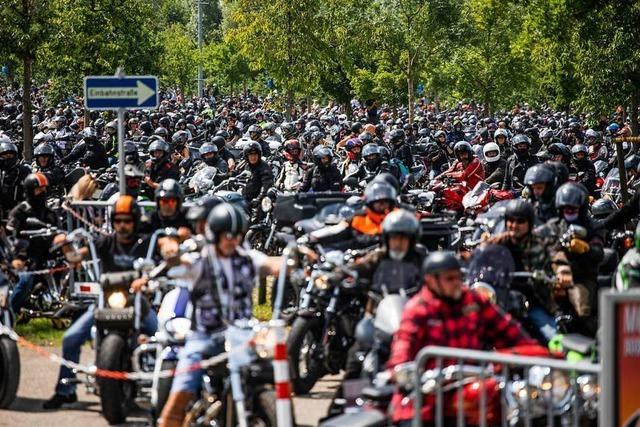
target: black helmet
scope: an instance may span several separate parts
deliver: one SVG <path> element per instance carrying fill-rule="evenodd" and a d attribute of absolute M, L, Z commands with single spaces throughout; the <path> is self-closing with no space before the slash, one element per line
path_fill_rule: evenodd
<path fill-rule="evenodd" d="M 0 144 L 0 156 L 1 156 L 7 153 L 13 153 L 14 155 L 12 159 L 6 159 L 4 158 L 0 159 L 1 164 L 2 168 L 7 169 L 11 168 L 18 163 L 18 150 L 16 145 L 10 142 L 4 142 Z"/>
<path fill-rule="evenodd" d="M 571 148 L 571 152 L 574 158 L 575 158 L 576 154 L 580 153 L 584 153 L 585 155 L 585 157 L 588 153 L 588 148 L 583 144 L 576 144 Z"/>
<path fill-rule="evenodd" d="M 475 154 L 472 147 L 468 142 L 464 141 L 458 141 L 454 146 L 454 152 L 456 157 L 458 157 L 460 152 L 465 152 L 469 153 L 470 158 L 471 157 Z"/>
<path fill-rule="evenodd" d="M 530 227 L 530 232 L 535 220 L 535 213 L 533 205 L 529 202 L 523 199 L 515 199 L 509 201 L 506 206 L 504 214 L 505 219 L 508 218 L 525 218 L 528 220 Z"/>
<path fill-rule="evenodd" d="M 207 119 L 204 124 L 206 129 L 210 132 L 211 132 L 215 131 L 216 127 L 215 121 L 211 119 Z"/>
<path fill-rule="evenodd" d="M 154 134 L 154 135 L 158 135 L 160 136 L 165 140 L 169 139 L 168 138 L 168 132 L 166 128 L 163 127 L 159 127 L 155 129 Z"/>
<path fill-rule="evenodd" d="M 385 200 L 390 201 L 395 207 L 396 201 L 397 193 L 396 189 L 389 184 L 385 182 L 377 181 L 373 181 L 368 184 L 364 191 L 364 201 L 367 206 L 371 206 L 375 202 Z"/>
<path fill-rule="evenodd" d="M 52 146 L 47 143 L 43 143 L 43 144 L 38 145 L 35 149 L 33 153 L 34 157 L 45 156 L 49 156 L 53 157 L 55 155 L 55 151 Z"/>
<path fill-rule="evenodd" d="M 552 155 L 561 155 L 563 159 L 563 161 L 568 162 L 571 156 L 571 152 L 569 148 L 564 144 L 560 143 L 553 143 L 549 145 L 547 152 Z"/>
<path fill-rule="evenodd" d="M 447 270 L 460 270 L 461 266 L 460 262 L 453 252 L 447 251 L 438 251 L 429 254 L 422 264 L 422 275 L 434 275 Z"/>
<path fill-rule="evenodd" d="M 246 161 L 247 159 L 248 154 L 253 153 L 258 153 L 261 157 L 262 153 L 262 148 L 260 144 L 256 141 L 251 141 L 244 146 L 243 151 L 243 157 L 244 157 Z"/>
<path fill-rule="evenodd" d="M 161 117 L 158 122 L 161 127 L 165 128 L 165 131 L 167 128 L 168 130 L 171 125 L 171 119 L 170 121 L 169 117 L 163 116 L 165 117 Z M 156 133 L 158 130 L 159 129 L 156 129 Z"/>
<path fill-rule="evenodd" d="M 387 238 L 391 235 L 404 235 L 410 237 L 415 240 L 419 237 L 421 230 L 419 221 L 412 212 L 402 209 L 398 209 L 388 214 L 382 222 L 382 233 L 385 238 Z"/>
<path fill-rule="evenodd" d="M 166 198 L 170 198 L 177 199 L 179 206 L 183 199 L 184 194 L 182 189 L 178 182 L 174 179 L 169 178 L 162 181 L 159 185 L 155 190 L 154 198 L 157 204 L 159 199 Z"/>
<path fill-rule="evenodd" d="M 362 123 L 358 122 L 356 122 L 352 124 L 351 129 L 352 134 L 357 135 L 359 135 L 361 132 L 363 127 Z"/>
<path fill-rule="evenodd" d="M 405 137 L 405 135 L 402 129 L 395 129 L 390 132 L 389 142 L 392 144 L 395 144 L 399 142 L 403 142 Z"/>
<path fill-rule="evenodd" d="M 38 172 L 36 173 L 32 173 L 26 176 L 23 182 L 23 186 L 25 194 L 29 199 L 33 195 L 35 188 L 44 188 L 49 186 L 49 182 L 45 174 Z"/>
<path fill-rule="evenodd" d="M 401 185 L 399 181 L 395 176 L 388 172 L 384 172 L 375 176 L 373 180 L 370 182 L 383 182 L 388 184 L 395 188 L 397 193 L 400 193 Z"/>
<path fill-rule="evenodd" d="M 180 130 L 176 132 L 175 132 L 172 137 L 172 144 L 174 144 L 174 146 L 183 145 L 188 141 L 189 134 L 185 131 L 184 130 Z"/>
<path fill-rule="evenodd" d="M 148 151 L 150 154 L 154 151 L 163 151 L 165 155 L 169 155 L 170 149 L 169 144 L 162 140 L 154 140 L 148 147 Z"/>
<path fill-rule="evenodd" d="M 525 185 L 531 185 L 539 183 L 544 183 L 546 184 L 554 182 L 555 176 L 555 172 L 553 167 L 547 164 L 538 164 L 528 168 L 525 174 L 524 181 Z"/>
<path fill-rule="evenodd" d="M 221 136 L 215 136 L 215 137 L 211 139 L 211 143 L 213 144 L 220 150 L 225 147 L 226 143 L 225 139 Z"/>
<path fill-rule="evenodd" d="M 555 206 L 559 209 L 566 206 L 581 208 L 585 207 L 587 202 L 588 192 L 583 185 L 573 182 L 566 182 L 557 189 L 555 201 Z"/>
<path fill-rule="evenodd" d="M 134 142 L 127 139 L 124 143 L 124 147 L 125 163 L 134 165 L 138 163 L 139 161 L 138 149 Z"/>
<path fill-rule="evenodd" d="M 561 185 L 568 181 L 569 177 L 569 171 L 567 167 L 564 163 L 556 161 L 546 163 L 553 168 L 555 177 L 554 182 L 554 191 Z"/>
<path fill-rule="evenodd" d="M 225 139 L 225 141 L 229 139 L 230 139 L 230 135 L 226 130 L 222 129 L 221 129 L 216 132 L 216 136 L 219 136 Z"/>
<path fill-rule="evenodd" d="M 255 125 L 250 125 L 248 131 L 250 136 L 252 133 L 256 133 L 262 135 L 262 128 L 259 127 L 261 126 Z"/>
<path fill-rule="evenodd" d="M 365 158 L 371 155 L 380 155 L 379 146 L 376 144 L 368 144 L 366 145 L 365 145 L 362 151 L 362 157 Z"/>
<path fill-rule="evenodd" d="M 636 170 L 637 168 L 640 163 L 640 156 L 633 154 L 632 155 L 627 157 L 624 162 L 624 166 L 626 171 L 632 170 Z"/>
<path fill-rule="evenodd" d="M 147 121 L 142 121 L 139 126 L 140 131 L 146 136 L 151 136 L 153 133 L 153 128 L 151 122 Z"/>
<path fill-rule="evenodd" d="M 512 138 L 511 143 L 514 148 L 518 145 L 521 144 L 526 144 L 529 148 L 531 145 L 531 141 L 529 137 L 527 135 L 523 134 L 517 134 Z"/>
<path fill-rule="evenodd" d="M 365 145 L 373 142 L 373 138 L 371 134 L 367 132 L 362 132 L 358 137 L 358 138 L 362 143 L 362 145 Z"/>
<path fill-rule="evenodd" d="M 218 153 L 218 149 L 217 145 L 210 142 L 206 142 L 199 148 L 199 152 L 202 157 L 206 154 L 213 153 Z"/>
<path fill-rule="evenodd" d="M 187 121 L 184 119 L 179 119 L 176 123 L 176 127 L 177 129 L 181 129 L 181 126 L 184 126 L 186 129 Z"/>
<path fill-rule="evenodd" d="M 611 199 L 605 198 L 601 198 L 594 202 L 591 206 L 591 212 L 593 216 L 598 219 L 603 219 L 607 217 L 614 212 L 618 210 L 618 206 Z"/>
<path fill-rule="evenodd" d="M 245 213 L 236 206 L 226 202 L 219 204 L 212 209 L 207 218 L 206 236 L 210 242 L 215 242 L 216 238 L 219 233 L 231 233 L 235 235 L 244 235 L 248 229 L 249 221 Z"/>
<path fill-rule="evenodd" d="M 218 204 L 223 203 L 223 199 L 221 197 L 213 195 L 209 195 L 200 198 L 191 206 L 187 212 L 186 217 L 187 221 L 196 221 L 206 219 L 209 214 Z"/>
<path fill-rule="evenodd" d="M 280 125 L 281 133 L 284 139 L 289 139 L 293 136 L 295 132 L 295 128 L 293 124 L 289 122 L 285 122 Z"/>
<path fill-rule="evenodd" d="M 328 157 L 332 160 L 332 152 L 330 148 L 325 146 L 320 145 L 316 147 L 315 147 L 313 151 L 313 155 L 314 161 L 318 166 L 323 166 L 322 162 L 322 158 L 324 157 Z"/>

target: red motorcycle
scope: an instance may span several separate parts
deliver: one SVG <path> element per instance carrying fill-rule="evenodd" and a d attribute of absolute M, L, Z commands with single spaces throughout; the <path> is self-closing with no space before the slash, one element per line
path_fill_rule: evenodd
<path fill-rule="evenodd" d="M 463 196 L 462 203 L 465 214 L 470 217 L 474 217 L 478 214 L 487 210 L 490 206 L 496 202 L 504 200 L 509 200 L 514 198 L 514 192 L 507 190 L 500 190 L 493 188 L 485 182 L 481 181 L 470 191 Z"/>

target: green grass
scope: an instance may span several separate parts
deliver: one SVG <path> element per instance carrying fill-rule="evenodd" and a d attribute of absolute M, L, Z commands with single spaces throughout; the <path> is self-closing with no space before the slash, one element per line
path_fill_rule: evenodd
<path fill-rule="evenodd" d="M 18 334 L 29 341 L 41 346 L 51 346 L 60 347 L 62 342 L 62 338 L 65 331 L 55 329 L 49 319 L 32 319 L 26 324 L 20 324 L 15 326 L 15 329 Z"/>

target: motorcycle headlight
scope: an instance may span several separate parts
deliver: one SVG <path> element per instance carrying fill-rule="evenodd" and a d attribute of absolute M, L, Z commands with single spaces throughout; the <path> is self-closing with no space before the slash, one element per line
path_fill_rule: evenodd
<path fill-rule="evenodd" d="M 127 303 L 127 295 L 122 291 L 115 291 L 110 293 L 107 300 L 109 307 L 117 309 L 121 309 L 125 307 Z"/>
<path fill-rule="evenodd" d="M 275 330 L 268 328 L 264 328 L 259 330 L 254 337 L 252 342 L 255 350 L 256 355 L 260 358 L 265 359 L 274 357 L 274 350 L 277 342 L 276 337 Z"/>
<path fill-rule="evenodd" d="M 165 326 L 166 330 L 171 333 L 173 337 L 179 340 L 185 339 L 187 335 L 191 333 L 191 320 L 186 318 L 181 317 L 177 317 L 166 321 Z"/>
<path fill-rule="evenodd" d="M 593 399 L 597 399 L 600 393 L 600 387 L 596 380 L 594 376 L 588 375 L 582 375 L 577 378 L 577 383 L 579 387 L 580 394 L 584 400 L 589 401 Z"/>
<path fill-rule="evenodd" d="M 413 387 L 415 371 L 415 362 L 406 362 L 398 365 L 394 367 L 394 375 L 396 383 L 403 389 L 408 390 L 412 389 Z"/>
<path fill-rule="evenodd" d="M 314 287 L 315 287 L 320 290 L 325 290 L 329 289 L 330 285 L 328 276 L 324 274 L 317 276 L 314 281 Z"/>
<path fill-rule="evenodd" d="M 475 282 L 470 288 L 478 293 L 494 304 L 496 304 L 497 300 L 496 292 L 492 286 L 486 283 L 482 282 Z"/>
<path fill-rule="evenodd" d="M 273 201 L 268 197 L 264 197 L 261 201 L 261 207 L 262 211 L 266 213 L 271 211 L 273 207 Z"/>
<path fill-rule="evenodd" d="M 554 402 L 560 402 L 564 400 L 568 393 L 570 389 L 570 381 L 568 376 L 565 372 L 559 371 L 553 371 L 551 374 L 546 376 L 540 386 L 541 389 L 547 392 L 551 391 L 553 398 Z"/>

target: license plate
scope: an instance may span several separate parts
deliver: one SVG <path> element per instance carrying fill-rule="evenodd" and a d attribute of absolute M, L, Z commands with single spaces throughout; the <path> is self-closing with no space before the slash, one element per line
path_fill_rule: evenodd
<path fill-rule="evenodd" d="M 81 296 L 98 296 L 100 293 L 100 284 L 96 282 L 74 282 L 74 294 Z"/>

